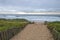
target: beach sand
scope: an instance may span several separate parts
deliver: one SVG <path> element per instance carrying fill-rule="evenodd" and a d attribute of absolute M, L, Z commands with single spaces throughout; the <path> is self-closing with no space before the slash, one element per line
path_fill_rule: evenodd
<path fill-rule="evenodd" d="M 33 24 L 29 24 L 23 29 L 25 30 L 23 30 L 12 38 L 9 40 L 54 40 L 52 35 L 46 25 L 43 24 L 45 23 L 36 22 Z"/>

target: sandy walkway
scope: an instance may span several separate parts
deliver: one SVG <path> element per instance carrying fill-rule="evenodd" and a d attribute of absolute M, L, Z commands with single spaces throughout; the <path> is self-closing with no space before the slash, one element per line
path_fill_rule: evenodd
<path fill-rule="evenodd" d="M 47 27 L 42 23 L 34 23 L 36 24 L 31 24 L 27 25 L 27 26 L 22 32 L 18 33 L 19 34 L 15 36 L 10 40 L 53 40 L 53 38 Z"/>

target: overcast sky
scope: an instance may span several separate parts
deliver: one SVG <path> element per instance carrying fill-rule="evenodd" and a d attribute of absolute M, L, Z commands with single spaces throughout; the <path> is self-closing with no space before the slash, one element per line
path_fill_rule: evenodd
<path fill-rule="evenodd" d="M 55 11 L 60 11 L 60 0 L 0 0 L 0 11 L 47 11 L 51 10 L 53 11 L 57 10 Z"/>

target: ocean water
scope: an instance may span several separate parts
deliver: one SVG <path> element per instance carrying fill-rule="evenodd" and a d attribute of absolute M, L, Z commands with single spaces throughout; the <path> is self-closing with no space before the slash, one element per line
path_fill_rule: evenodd
<path fill-rule="evenodd" d="M 52 15 L 54 16 L 49 15 L 51 16 L 47 15 L 0 15 L 0 18 L 13 19 L 19 18 L 20 19 L 26 19 L 30 21 L 39 21 L 37 22 L 42 21 L 60 21 L 60 16 L 56 16 Z"/>

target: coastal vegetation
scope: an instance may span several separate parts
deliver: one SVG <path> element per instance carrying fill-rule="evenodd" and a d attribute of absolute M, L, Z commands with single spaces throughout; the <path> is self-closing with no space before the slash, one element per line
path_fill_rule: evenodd
<path fill-rule="evenodd" d="M 54 22 L 48 22 L 47 25 L 48 28 L 53 35 L 54 39 L 56 40 L 60 40 L 60 21 L 56 21 Z"/>
<path fill-rule="evenodd" d="M 18 33 L 23 29 L 24 29 L 27 24 L 31 23 L 31 22 L 25 19 L 0 19 L 0 40 L 8 40 Z"/>
<path fill-rule="evenodd" d="M 8 30 L 9 29 L 13 28 L 24 27 L 28 22 L 28 20 L 22 19 L 0 19 L 0 31 Z"/>
<path fill-rule="evenodd" d="M 56 22 L 48 22 L 48 26 L 51 30 L 54 29 L 59 32 L 60 32 L 60 22 L 58 21 L 54 21 Z"/>

